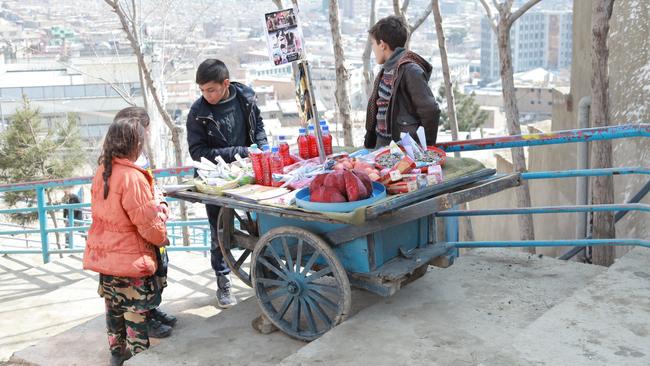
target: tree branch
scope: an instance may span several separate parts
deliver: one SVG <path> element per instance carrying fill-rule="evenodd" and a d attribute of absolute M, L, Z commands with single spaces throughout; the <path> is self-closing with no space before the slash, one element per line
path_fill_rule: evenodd
<path fill-rule="evenodd" d="M 510 25 L 511 25 L 528 10 L 541 1 L 542 0 L 530 0 L 518 9 L 510 16 L 509 21 Z"/>
<path fill-rule="evenodd" d="M 421 15 L 416 20 L 413 24 L 414 25 L 409 25 L 410 32 L 412 33 L 420 27 L 432 12 L 432 5 L 430 2 L 427 7 Z"/>
<path fill-rule="evenodd" d="M 492 10 L 488 3 L 484 0 L 480 0 L 480 2 L 483 6 L 485 9 L 487 17 L 491 27 L 496 34 L 497 31 L 497 24 L 495 18 L 494 18 Z"/>
<path fill-rule="evenodd" d="M 282 0 L 272 0 L 274 4 L 275 4 L 278 9 L 278 10 L 282 10 L 284 8 L 283 5 Z"/>
<path fill-rule="evenodd" d="M 404 1 L 401 8 L 401 13 L 405 16 L 407 11 L 410 4 L 410 0 L 404 0 Z"/>

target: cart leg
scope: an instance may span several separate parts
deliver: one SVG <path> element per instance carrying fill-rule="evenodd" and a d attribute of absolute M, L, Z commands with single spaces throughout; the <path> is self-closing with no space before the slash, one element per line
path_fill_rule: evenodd
<path fill-rule="evenodd" d="M 251 324 L 253 328 L 262 334 L 270 334 L 278 330 L 278 329 L 268 318 L 263 312 L 257 317 L 253 320 Z"/>

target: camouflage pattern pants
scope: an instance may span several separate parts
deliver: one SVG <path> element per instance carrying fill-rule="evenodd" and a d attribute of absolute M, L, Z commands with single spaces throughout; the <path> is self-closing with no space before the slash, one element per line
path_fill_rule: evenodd
<path fill-rule="evenodd" d="M 98 294 L 105 299 L 106 311 L 106 319 L 109 347 L 112 354 L 121 354 L 127 347 L 133 355 L 149 348 L 149 340 L 147 332 L 147 315 L 148 311 L 159 306 L 161 299 L 159 284 L 154 276 L 139 278 L 120 277 L 100 274 Z"/>

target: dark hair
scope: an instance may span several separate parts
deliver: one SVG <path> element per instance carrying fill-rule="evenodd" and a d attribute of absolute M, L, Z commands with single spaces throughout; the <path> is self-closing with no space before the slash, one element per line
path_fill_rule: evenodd
<path fill-rule="evenodd" d="M 140 119 L 135 117 L 116 118 L 110 126 L 105 136 L 101 155 L 98 160 L 98 164 L 104 164 L 103 180 L 104 182 L 104 199 L 108 198 L 109 186 L 109 179 L 112 173 L 112 158 L 133 158 L 138 156 L 142 152 L 145 136 L 145 128 L 140 121 Z"/>
<path fill-rule="evenodd" d="M 384 41 L 393 50 L 399 47 L 404 47 L 408 39 L 409 31 L 402 18 L 393 15 L 381 19 L 367 31 L 377 43 Z"/>
<path fill-rule="evenodd" d="M 229 72 L 225 64 L 221 61 L 217 59 L 207 59 L 199 65 L 196 74 L 196 82 L 199 86 L 210 82 L 223 83 L 227 79 L 229 79 Z"/>
<path fill-rule="evenodd" d="M 146 110 L 141 107 L 134 106 L 132 107 L 127 107 L 119 111 L 115 116 L 113 121 L 117 121 L 118 119 L 127 118 L 131 118 L 138 119 L 139 123 L 145 128 L 149 126 L 150 122 L 150 118 Z"/>

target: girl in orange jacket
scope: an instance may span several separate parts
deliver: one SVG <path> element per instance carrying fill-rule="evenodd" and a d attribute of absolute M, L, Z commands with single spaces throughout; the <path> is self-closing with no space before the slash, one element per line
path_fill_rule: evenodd
<path fill-rule="evenodd" d="M 104 141 L 102 153 L 98 162 L 99 166 L 92 182 L 91 191 L 92 222 L 88 235 L 83 262 L 84 268 L 100 273 L 98 294 L 105 299 L 109 346 L 111 353 L 111 365 L 120 365 L 133 354 L 143 351 L 149 347 L 146 318 L 147 312 L 160 304 L 160 294 L 154 274 L 156 270 L 155 248 L 167 245 L 168 241 L 165 225 L 168 211 L 154 195 L 153 177 L 145 170 L 134 164 L 143 149 L 146 129 L 134 118 L 118 118 L 110 126 Z"/>

